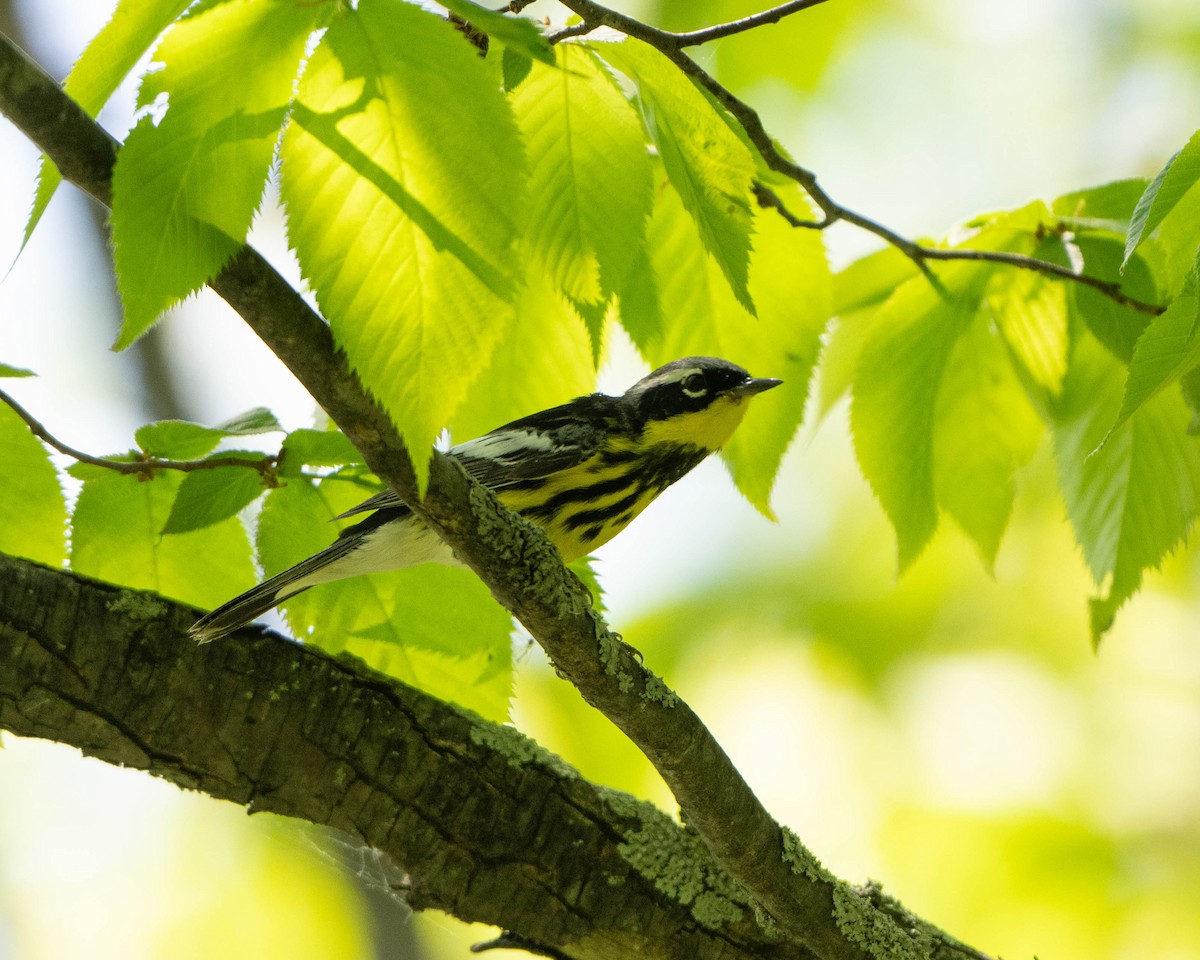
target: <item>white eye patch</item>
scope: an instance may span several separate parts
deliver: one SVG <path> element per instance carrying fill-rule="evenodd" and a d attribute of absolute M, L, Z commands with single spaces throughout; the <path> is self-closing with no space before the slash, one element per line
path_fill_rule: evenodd
<path fill-rule="evenodd" d="M 704 396 L 708 391 L 703 375 L 698 372 L 690 372 L 687 376 L 683 378 L 680 385 L 683 393 L 687 396 L 697 398 Z"/>

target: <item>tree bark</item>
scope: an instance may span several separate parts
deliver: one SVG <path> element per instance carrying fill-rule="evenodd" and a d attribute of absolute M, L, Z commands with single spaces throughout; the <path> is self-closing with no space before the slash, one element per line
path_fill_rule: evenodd
<path fill-rule="evenodd" d="M 113 764 L 131 767 L 231 802 L 332 827 L 383 853 L 395 865 L 396 889 L 414 909 L 432 908 L 515 931 L 527 942 L 575 958 L 808 958 L 811 953 L 780 941 L 758 924 L 750 904 L 695 837 L 660 811 L 625 794 L 596 787 L 521 734 L 381 676 L 350 657 L 335 658 L 253 627 L 225 641 L 199 647 L 184 636 L 196 611 L 152 594 L 122 589 L 0 554 L 0 726 L 17 735 L 54 739 Z"/>

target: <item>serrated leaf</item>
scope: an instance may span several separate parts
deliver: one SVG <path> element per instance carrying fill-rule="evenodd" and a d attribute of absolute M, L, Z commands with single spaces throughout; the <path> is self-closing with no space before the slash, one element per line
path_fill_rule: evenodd
<path fill-rule="evenodd" d="M 0 449 L 4 452 L 0 460 L 0 553 L 24 557 L 53 566 L 60 566 L 66 555 L 66 503 L 56 471 L 45 448 L 16 413 L 6 405 L 0 405 Z"/>
<path fill-rule="evenodd" d="M 483 584 L 467 571 L 427 567 L 356 577 L 323 585 L 290 598 L 282 608 L 295 635 L 333 652 L 350 651 L 381 671 L 498 720 L 506 719 L 511 687 L 511 620 L 492 599 Z M 259 557 L 267 574 L 276 573 L 325 547 L 335 538 L 337 527 L 329 521 L 362 498 L 361 488 L 335 477 L 316 483 L 300 478 L 268 493 L 258 524 Z"/>
<path fill-rule="evenodd" d="M 265 491 L 259 471 L 246 467 L 224 467 L 189 472 L 184 476 L 161 533 L 175 535 L 201 529 L 235 516 Z M 252 452 L 244 452 L 248 459 L 259 455 Z M 222 452 L 221 456 L 236 455 L 236 452 Z"/>
<path fill-rule="evenodd" d="M 935 401 L 932 458 L 934 487 L 939 506 L 949 513 L 978 548 L 986 565 L 991 569 L 1011 513 L 1015 492 L 1015 471 L 1033 458 L 1043 427 L 1012 366 L 1005 344 L 989 327 L 986 317 L 980 312 L 973 317 L 950 351 Z"/>
<path fill-rule="evenodd" d="M 1140 585 L 1144 570 L 1155 567 L 1186 536 L 1200 504 L 1200 449 L 1185 432 L 1190 414 L 1176 391 L 1161 391 L 1147 400 L 1097 449 L 1121 404 L 1124 367 L 1087 335 L 1077 340 L 1064 390 L 1061 418 L 1055 428 L 1055 448 L 1061 486 L 1074 531 L 1096 583 L 1107 588 L 1092 604 L 1093 639 L 1097 642 L 1119 608 Z"/>
<path fill-rule="evenodd" d="M 391 415 L 410 447 L 421 485 L 427 476 L 428 462 L 422 454 L 461 403 L 512 320 L 512 246 L 522 214 L 523 156 L 511 110 L 485 64 L 443 19 L 409 4 L 365 0 L 335 21 L 312 56 L 300 82 L 295 117 L 283 141 L 282 195 L 288 210 L 289 236 L 338 342 L 365 385 Z"/>
<path fill-rule="evenodd" d="M 472 438 L 520 417 L 570 400 L 594 390 L 596 372 L 593 364 L 589 335 L 579 318 L 544 276 L 534 268 L 522 289 L 512 330 L 498 345 L 488 366 L 453 419 L 452 436 L 455 443 Z"/>
<path fill-rule="evenodd" d="M 111 18 L 85 49 L 64 81 L 64 91 L 93 119 L 155 40 L 189 5 L 192 0 L 119 0 Z M 61 175 L 49 158 L 42 155 L 35 198 L 25 227 L 22 248 L 27 244 L 61 180 Z"/>
<path fill-rule="evenodd" d="M 1071 284 L 1067 305 L 1079 315 L 1096 338 L 1118 358 L 1127 363 L 1131 361 L 1134 347 L 1151 319 L 1148 315 L 1119 304 L 1097 290 L 1077 284 Z M 1076 237 L 1075 245 L 1083 257 L 1084 272 L 1099 279 L 1120 283 L 1120 290 L 1127 295 L 1146 302 L 1155 302 L 1159 294 L 1155 278 L 1140 254 L 1135 254 L 1121 269 L 1122 246 L 1119 238 L 1113 235 L 1095 234 Z"/>
<path fill-rule="evenodd" d="M 258 206 L 308 38 L 329 16 L 328 5 L 229 0 L 182 20 L 164 37 L 153 57 L 165 67 L 144 77 L 138 100 L 142 106 L 164 93 L 170 98 L 166 114 L 158 125 L 145 116 L 129 134 L 114 169 L 112 222 L 116 273 L 126 316 L 117 347 L 126 347 L 147 330 L 161 312 L 199 288 L 240 248 Z"/>
<path fill-rule="evenodd" d="M 1130 178 L 1064 194 L 1051 202 L 1051 212 L 1057 217 L 1073 225 L 1089 225 L 1093 227 L 1106 227 L 1124 232 L 1124 227 L 1130 219 L 1140 197 L 1148 184 L 1147 180 L 1140 178 Z"/>
<path fill-rule="evenodd" d="M 213 450 L 222 439 L 233 436 L 246 436 L 282 430 L 274 415 L 264 408 L 256 408 L 213 427 L 182 420 L 164 420 L 141 426 L 135 433 L 135 439 L 141 449 L 148 454 L 165 459 L 190 460 L 203 456 Z"/>
<path fill-rule="evenodd" d="M 533 62 L 531 58 L 508 47 L 504 47 L 501 57 L 501 73 L 503 89 L 507 92 L 513 92 L 528 77 L 532 69 Z"/>
<path fill-rule="evenodd" d="M 227 436 L 243 436 L 282 431 L 282 427 L 273 413 L 265 407 L 257 407 L 228 419 L 216 427 Z"/>
<path fill-rule="evenodd" d="M 1122 263 L 1122 268 L 1126 265 L 1139 245 L 1153 232 L 1179 201 L 1200 179 L 1200 130 L 1198 130 L 1184 147 L 1173 156 L 1151 182 L 1141 196 L 1135 209 L 1128 230 Z"/>
<path fill-rule="evenodd" d="M 1164 388 L 1176 382 L 1200 363 L 1200 282 L 1194 270 L 1179 296 L 1175 298 L 1164 313 L 1152 319 L 1137 342 L 1129 368 L 1121 406 L 1105 440 L 1148 400 Z"/>
<path fill-rule="evenodd" d="M 280 474 L 296 474 L 304 465 L 319 466 L 335 466 L 362 462 L 362 456 L 350 441 L 339 430 L 317 430 L 304 428 L 293 431 L 284 440 L 281 447 L 283 455 L 280 467 Z"/>
<path fill-rule="evenodd" d="M 1031 382 L 1053 400 L 1059 396 L 1067 368 L 1069 346 L 1067 296 L 1063 281 L 1029 270 L 996 271 L 985 292 L 988 307 L 1000 333 Z M 1058 237 L 1046 237 L 1032 253 L 1039 259 L 1060 263 L 1065 259 Z"/>
<path fill-rule="evenodd" d="M 842 316 L 882 303 L 892 294 L 899 285 L 917 275 L 918 270 L 914 262 L 897 248 L 889 246 L 857 260 L 833 275 L 833 295 L 832 308 L 835 315 Z"/>
<path fill-rule="evenodd" d="M 533 20 L 525 17 L 507 15 L 467 0 L 441 0 L 441 5 L 496 41 L 503 43 L 506 48 L 547 64 L 554 64 L 554 53 L 547 39 Z"/>
<path fill-rule="evenodd" d="M 218 429 L 187 421 L 175 420 L 164 420 L 142 426 L 135 431 L 135 440 L 145 453 L 165 459 L 190 460 L 203 456 L 213 450 L 225 434 Z"/>
<path fill-rule="evenodd" d="M 607 607 L 603 587 L 596 569 L 598 562 L 596 557 L 589 555 L 571 562 L 567 565 L 569 570 L 575 574 L 581 580 L 592 596 L 593 608 L 602 616 L 607 615 Z"/>
<path fill-rule="evenodd" d="M 71 546 L 71 568 L 79 573 L 129 587 L 155 591 L 178 600 L 211 608 L 244 590 L 254 582 L 249 542 L 243 525 L 233 517 L 204 529 L 165 538 L 160 536 L 183 478 L 179 473 L 163 472 L 150 481 L 94 468 L 87 475 L 72 515 Z"/>
<path fill-rule="evenodd" d="M 4 363 L 0 363 L 0 378 L 20 378 L 33 377 L 37 375 L 34 371 L 24 368 L 15 367 Z"/>
<path fill-rule="evenodd" d="M 666 323 L 650 253 L 648 238 L 646 247 L 637 253 L 624 287 L 619 292 L 618 315 L 622 326 L 643 356 L 653 356 L 657 342 L 661 340 Z"/>
<path fill-rule="evenodd" d="M 884 305 L 863 348 L 852 394 L 851 423 L 860 467 L 882 505 L 897 533 L 899 565 L 902 572 L 920 553 L 937 528 L 938 513 L 933 457 L 938 393 L 953 347 L 978 311 L 984 277 L 978 268 L 953 264 L 939 275 L 950 296 L 946 299 L 923 277 L 914 278 L 900 287 Z"/>
<path fill-rule="evenodd" d="M 878 308 L 873 306 L 835 317 L 830 327 L 825 334 L 818 377 L 818 417 L 824 418 L 850 389 L 856 376 L 862 352 L 869 339 Z"/>
<path fill-rule="evenodd" d="M 711 101 L 659 52 L 636 40 L 595 46 L 596 52 L 636 82 L 646 127 L 656 145 L 671 182 L 697 226 L 703 242 L 716 261 L 741 305 L 752 314 L 756 310 L 749 286 L 751 237 L 754 223 L 751 187 L 756 171 L 756 159 L 716 111 Z"/>
<path fill-rule="evenodd" d="M 738 488 L 759 511 L 771 517 L 770 494 L 778 466 L 801 421 L 811 376 L 819 351 L 821 333 L 829 315 L 831 281 L 820 234 L 788 227 L 773 211 L 759 211 L 757 228 L 762 238 L 750 266 L 749 289 L 759 307 L 757 317 L 751 316 L 733 296 L 722 273 L 702 244 L 676 193 L 663 191 L 647 231 L 655 281 L 664 302 L 687 321 L 664 325 L 661 337 L 638 346 L 654 366 L 689 355 L 717 355 L 743 365 L 754 375 L 784 379 L 784 386 L 754 401 L 722 455 Z M 803 201 L 794 196 L 788 200 L 803 210 Z"/>
<path fill-rule="evenodd" d="M 531 196 L 526 242 L 532 254 L 569 298 L 582 303 L 604 302 L 625 282 L 635 257 L 644 244 L 645 223 L 653 198 L 650 160 L 636 113 L 588 50 L 573 43 L 558 46 L 558 67 L 537 64 L 511 100 L 528 151 L 531 180 L 538 186 Z"/>

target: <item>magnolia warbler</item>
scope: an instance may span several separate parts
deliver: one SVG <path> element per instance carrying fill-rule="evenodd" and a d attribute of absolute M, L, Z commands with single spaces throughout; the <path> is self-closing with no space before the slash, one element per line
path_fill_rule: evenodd
<path fill-rule="evenodd" d="M 749 398 L 781 384 L 779 379 L 755 378 L 738 365 L 713 357 L 689 357 L 661 366 L 618 397 L 595 393 L 520 419 L 448 450 L 476 480 L 493 489 L 508 508 L 543 526 L 567 563 L 613 539 L 664 490 L 725 444 L 743 419 Z M 382 491 L 339 517 L 370 513 L 367 518 L 344 529 L 330 546 L 219 607 L 192 625 L 190 634 L 202 643 L 227 635 L 289 597 L 320 583 L 430 562 L 458 565 L 449 547 L 391 490 Z"/>

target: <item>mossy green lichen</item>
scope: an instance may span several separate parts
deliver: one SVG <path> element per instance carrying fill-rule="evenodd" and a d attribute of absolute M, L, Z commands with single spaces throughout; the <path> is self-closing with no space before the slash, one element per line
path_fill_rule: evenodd
<path fill-rule="evenodd" d="M 152 595 L 129 590 L 121 590 L 118 595 L 106 603 L 106 609 L 111 612 L 125 615 L 128 619 L 138 622 L 147 622 L 164 617 L 168 611 L 167 604 Z"/>
<path fill-rule="evenodd" d="M 469 737 L 472 743 L 491 749 L 505 757 L 510 767 L 518 768 L 534 762 L 560 776 L 575 778 L 578 774 L 570 765 L 512 726 L 493 723 L 476 717 L 470 728 Z"/>
<path fill-rule="evenodd" d="M 605 791 L 605 799 L 618 816 L 635 821 L 640 829 L 627 832 L 618 850 L 627 863 L 639 874 L 654 884 L 656 889 L 689 909 L 694 919 L 705 928 L 716 929 L 742 921 L 749 904 L 741 890 L 725 872 L 715 865 L 699 837 L 693 832 L 681 827 L 654 806 L 615 791 Z"/>
<path fill-rule="evenodd" d="M 933 939 L 925 929 L 916 928 L 906 931 L 889 915 L 872 904 L 869 899 L 847 884 L 838 882 L 833 891 L 835 922 L 849 940 L 863 948 L 876 960 L 928 960 L 932 955 Z"/>
<path fill-rule="evenodd" d="M 783 861 L 796 873 L 814 882 L 836 882 L 836 878 L 825 869 L 813 853 L 806 847 L 795 833 L 786 827 L 782 827 L 783 843 Z"/>

